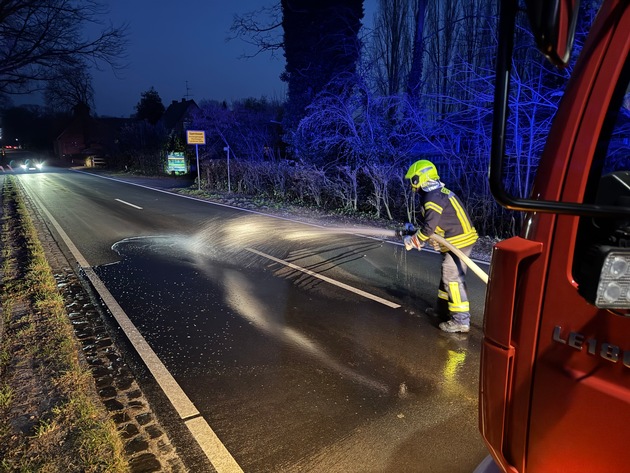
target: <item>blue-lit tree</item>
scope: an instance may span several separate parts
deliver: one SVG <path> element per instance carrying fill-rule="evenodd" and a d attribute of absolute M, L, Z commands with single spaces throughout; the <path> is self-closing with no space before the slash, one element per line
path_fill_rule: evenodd
<path fill-rule="evenodd" d="M 414 9 L 415 1 L 403 0 L 379 0 L 378 4 L 379 8 L 374 20 L 371 43 L 367 51 L 369 64 L 372 70 L 370 76 L 374 84 L 375 92 L 380 95 L 390 96 L 404 92 L 407 87 L 407 81 L 412 61 Z"/>
<path fill-rule="evenodd" d="M 277 122 L 281 115 L 281 107 L 279 103 L 264 99 L 247 98 L 228 105 L 226 102 L 204 101 L 200 103 L 200 109 L 193 119 L 192 128 L 206 131 L 206 145 L 201 148 L 202 169 L 205 173 L 206 185 L 222 190 L 228 188 L 226 154 L 225 148 L 229 147 L 234 175 L 234 181 L 239 190 L 256 188 L 256 182 L 239 181 L 239 168 L 243 174 L 248 169 L 244 163 L 279 161 L 284 154 Z M 259 177 L 253 172 L 251 178 L 255 180 Z M 276 182 L 281 183 L 282 178 Z"/>
<path fill-rule="evenodd" d="M 373 32 L 374 41 L 367 46 L 356 71 L 341 69 L 325 73 L 316 68 L 320 58 L 308 62 L 309 70 L 304 68 L 311 51 L 289 66 L 289 58 L 303 50 L 287 43 L 299 22 L 290 25 L 293 12 L 283 11 L 288 79 L 314 74 L 318 83 L 303 80 L 292 90 L 284 112 L 292 118 L 285 120 L 285 138 L 291 154 L 306 173 L 283 170 L 282 185 L 287 189 L 302 189 L 298 198 L 351 210 L 368 210 L 382 218 L 413 220 L 415 202 L 402 175 L 412 161 L 424 158 L 434 160 L 446 184 L 464 198 L 480 233 L 504 236 L 518 231 L 518 221 L 496 204 L 489 191 L 487 179 L 494 94 L 494 59 L 497 46 L 497 6 L 494 0 L 413 0 L 409 2 L 381 1 Z M 516 43 L 507 146 L 508 163 L 505 180 L 510 191 L 520 196 L 528 195 L 550 124 L 556 111 L 567 73 L 547 67 L 523 28 Z M 587 2 L 584 15 L 591 15 L 599 2 Z M 307 29 L 302 25 L 302 46 L 309 47 Z M 332 29 L 317 30 L 323 40 Z M 284 2 L 282 8 L 309 2 Z M 306 185 L 299 183 L 308 176 L 314 181 Z M 320 192 L 323 185 L 330 187 Z"/>

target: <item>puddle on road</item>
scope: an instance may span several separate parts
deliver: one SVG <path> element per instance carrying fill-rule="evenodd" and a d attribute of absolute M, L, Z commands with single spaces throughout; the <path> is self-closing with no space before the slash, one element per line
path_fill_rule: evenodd
<path fill-rule="evenodd" d="M 285 249 L 286 241 L 313 242 L 331 238 L 333 232 L 328 229 L 309 228 L 296 230 L 290 222 L 274 221 L 267 218 L 249 216 L 231 221 L 209 221 L 194 235 L 168 235 L 127 238 L 113 245 L 112 249 L 123 258 L 117 264 L 94 268 L 150 343 L 163 347 L 160 356 L 175 371 L 188 374 L 211 369 L 218 373 L 253 359 L 258 362 L 275 361 L 279 353 L 290 352 L 303 356 L 348 380 L 382 394 L 398 390 L 348 367 L 326 348 L 326 344 L 309 334 L 309 326 L 300 328 L 299 323 L 308 317 L 308 311 L 288 305 L 296 303 L 296 296 L 290 293 L 291 280 L 274 277 L 261 266 L 252 267 L 259 258 L 244 250 L 264 243 L 266 251 Z M 307 292 L 298 297 L 309 299 Z M 261 334 L 266 342 L 261 343 Z"/>
<path fill-rule="evenodd" d="M 310 286 L 301 286 L 295 277 L 278 277 L 278 267 L 244 250 L 249 247 L 310 262 L 315 270 L 325 271 L 332 265 L 344 263 L 379 246 L 379 241 L 353 241 L 351 249 L 340 233 L 326 229 L 296 227 L 290 222 L 248 216 L 231 221 L 219 220 L 207 221 L 194 235 L 165 235 L 130 238 L 116 243 L 113 248 L 122 256 L 120 263 L 94 268 L 158 355 L 220 435 L 229 438 L 246 431 L 258 438 L 297 449 L 337 435 L 343 442 L 346 432 L 353 433 L 373 420 L 381 421 L 396 412 L 395 424 L 413 424 L 413 434 L 434 437 L 435 425 L 462 412 L 460 406 L 476 392 L 476 357 L 467 356 L 469 336 L 461 340 L 431 329 L 399 310 L 385 313 L 374 303 L 357 303 L 356 299 L 323 295 Z M 399 246 L 393 246 L 393 270 L 377 258 L 365 258 L 373 273 L 388 269 L 387 274 L 406 274 L 407 252 Z"/>
<path fill-rule="evenodd" d="M 117 264 L 94 268 L 150 343 L 164 346 L 161 358 L 176 371 L 185 374 L 221 372 L 251 363 L 273 363 L 280 358 L 305 357 L 312 363 L 323 366 L 347 380 L 365 387 L 374 393 L 407 396 L 407 388 L 400 390 L 401 380 L 394 365 L 367 376 L 362 368 L 352 369 L 342 359 L 354 356 L 335 346 L 318 327 L 327 322 L 332 327 L 342 319 L 345 326 L 337 331 L 350 330 L 356 334 L 365 329 L 359 327 L 372 310 L 369 305 L 356 305 L 356 299 L 338 292 L 335 299 L 314 284 L 304 284 L 305 276 L 294 273 L 246 250 L 251 247 L 282 255 L 289 251 L 288 259 L 310 258 L 312 270 L 324 272 L 334 266 L 362 257 L 372 249 L 382 245 L 377 241 L 353 242 L 354 251 L 342 238 L 348 230 L 301 226 L 289 221 L 275 220 L 260 216 L 246 216 L 231 220 L 220 219 L 207 221 L 192 235 L 166 235 L 129 238 L 116 243 L 112 247 L 123 259 Z M 401 285 L 413 285 L 417 280 L 408 277 L 406 251 L 396 246 L 392 247 L 396 277 L 402 277 Z M 410 322 L 402 313 L 397 320 L 388 317 L 376 331 L 388 330 Z M 372 272 L 377 273 L 381 269 L 373 265 Z M 315 254 L 309 247 L 318 248 Z"/>

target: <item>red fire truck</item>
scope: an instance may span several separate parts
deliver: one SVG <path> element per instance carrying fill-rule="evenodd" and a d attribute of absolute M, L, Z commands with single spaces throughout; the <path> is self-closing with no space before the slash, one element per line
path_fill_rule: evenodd
<path fill-rule="evenodd" d="M 506 208 L 526 212 L 521 236 L 503 240 L 494 249 L 486 300 L 480 381 L 480 430 L 496 465 L 505 472 L 533 473 L 538 472 L 630 472 L 630 208 L 630 55 L 630 0 L 603 0 L 567 85 L 541 158 L 533 189 L 527 200 L 510 195 L 503 181 L 510 73 L 518 0 L 502 0 L 500 7 L 500 29 L 490 181 L 496 200 Z M 529 21 L 539 49 L 556 65 L 566 65 L 572 48 L 579 0 L 525 0 Z"/>

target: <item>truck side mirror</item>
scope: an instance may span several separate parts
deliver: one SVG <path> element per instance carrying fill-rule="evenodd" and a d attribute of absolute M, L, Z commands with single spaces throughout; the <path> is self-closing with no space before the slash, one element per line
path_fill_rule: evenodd
<path fill-rule="evenodd" d="M 538 47 L 555 66 L 564 67 L 568 64 L 572 50 L 579 8 L 579 0 L 526 0 L 527 9 L 532 30 Z"/>

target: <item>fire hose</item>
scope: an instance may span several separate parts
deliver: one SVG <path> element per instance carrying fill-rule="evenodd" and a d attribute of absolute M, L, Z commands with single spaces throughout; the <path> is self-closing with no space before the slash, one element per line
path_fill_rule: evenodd
<path fill-rule="evenodd" d="M 488 282 L 488 275 L 473 261 L 461 251 L 441 236 L 434 233 L 429 238 L 449 249 L 453 253 L 459 257 L 461 261 L 463 261 L 469 269 L 475 273 L 487 286 Z M 404 229 L 395 231 L 399 237 L 410 236 L 416 233 L 416 229 L 410 224 L 406 224 Z"/>

